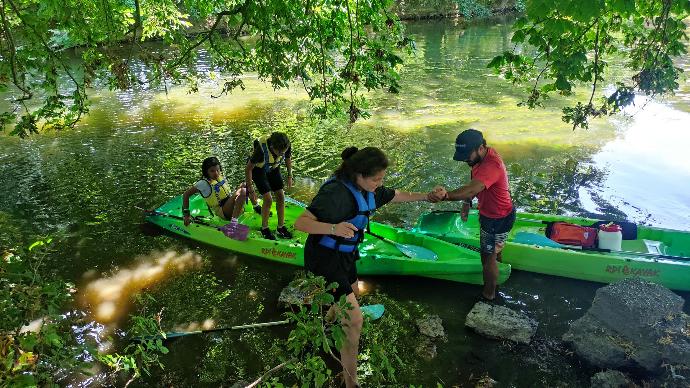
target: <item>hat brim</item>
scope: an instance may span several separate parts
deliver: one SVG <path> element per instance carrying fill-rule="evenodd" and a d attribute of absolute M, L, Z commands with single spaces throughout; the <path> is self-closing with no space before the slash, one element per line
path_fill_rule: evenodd
<path fill-rule="evenodd" d="M 455 161 L 459 161 L 463 162 L 467 160 L 469 157 L 472 151 L 471 149 L 466 149 L 468 148 L 462 149 L 457 149 L 457 147 L 454 155 L 453 158 Z"/>

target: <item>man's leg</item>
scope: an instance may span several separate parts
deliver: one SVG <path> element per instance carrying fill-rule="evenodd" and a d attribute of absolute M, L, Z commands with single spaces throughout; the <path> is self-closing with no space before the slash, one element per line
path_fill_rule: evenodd
<path fill-rule="evenodd" d="M 483 277 L 484 287 L 482 293 L 483 297 L 492 301 L 495 297 L 496 287 L 498 276 L 498 269 L 496 243 L 496 237 L 494 234 L 481 229 L 480 232 L 480 244 L 481 254 L 480 252 L 483 270 Z"/>
<path fill-rule="evenodd" d="M 484 298 L 491 300 L 495 299 L 496 285 L 499 273 L 498 269 L 497 256 L 495 251 L 492 253 L 482 252 L 481 257 L 483 269 L 483 275 L 484 285 L 482 294 Z"/>

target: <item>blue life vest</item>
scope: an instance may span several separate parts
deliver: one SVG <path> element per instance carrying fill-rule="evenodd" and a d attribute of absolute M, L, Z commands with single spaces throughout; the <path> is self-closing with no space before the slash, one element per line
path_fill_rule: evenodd
<path fill-rule="evenodd" d="M 352 238 L 345 238 L 333 235 L 324 235 L 320 240 L 319 244 L 328 248 L 342 252 L 349 253 L 356 251 L 359 243 L 363 241 L 366 228 L 368 228 L 369 218 L 374 212 L 376 208 L 375 198 L 373 192 L 367 192 L 366 199 L 359 189 L 350 182 L 346 180 L 337 180 L 347 187 L 354 197 L 357 203 L 358 210 L 356 215 L 352 218 L 344 221 L 354 225 L 358 230 Z M 335 178 L 330 178 L 324 185 L 328 184 L 336 180 Z"/>

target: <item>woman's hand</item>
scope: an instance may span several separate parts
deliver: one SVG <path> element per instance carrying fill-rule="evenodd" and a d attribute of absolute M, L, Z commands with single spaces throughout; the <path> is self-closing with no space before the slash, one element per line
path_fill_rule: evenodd
<path fill-rule="evenodd" d="M 436 186 L 427 196 L 427 200 L 432 203 L 437 203 L 435 202 L 443 201 L 447 196 L 447 192 L 445 188 L 441 186 Z"/>
<path fill-rule="evenodd" d="M 345 238 L 352 238 L 359 229 L 349 222 L 342 222 L 338 224 L 335 224 L 331 227 L 332 233 L 330 234 Z"/>

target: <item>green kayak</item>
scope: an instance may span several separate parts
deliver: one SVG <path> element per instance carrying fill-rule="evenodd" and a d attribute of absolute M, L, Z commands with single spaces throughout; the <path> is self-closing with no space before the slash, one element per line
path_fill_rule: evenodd
<path fill-rule="evenodd" d="M 393 242 L 389 242 L 367 235 L 360 247 L 361 259 L 357 262 L 358 273 L 365 275 L 410 275 L 475 284 L 482 284 L 482 268 L 479 255 L 474 251 L 424 235 L 378 223 L 372 222 L 370 226 L 372 232 Z M 293 239 L 273 241 L 262 238 L 259 230 L 261 222 L 260 216 L 247 206 L 244 214 L 240 216 L 239 222 L 251 227 L 246 241 L 240 241 L 229 238 L 217 228 L 229 223 L 219 218 L 211 216 L 203 199 L 196 194 L 190 200 L 190 213 L 197 221 L 185 228 L 181 216 L 182 197 L 178 196 L 147 214 L 146 220 L 179 235 L 228 250 L 296 266 L 303 266 L 304 244 L 307 234 L 295 230 Z M 433 260 L 423 259 L 413 259 L 405 256 L 393 243 L 408 244 L 428 249 L 436 253 L 437 258 Z M 291 200 L 286 205 L 285 213 L 286 225 L 291 226 L 304 210 L 303 205 Z M 499 283 L 502 283 L 510 276 L 511 266 L 503 263 L 500 267 Z M 269 227 L 276 229 L 276 212 L 274 208 Z"/>
<path fill-rule="evenodd" d="M 562 221 L 570 223 L 589 226 L 598 221 L 594 219 L 527 213 L 518 213 L 516 221 L 503 252 L 503 262 L 511 264 L 514 269 L 584 280 L 606 283 L 610 283 L 626 277 L 637 276 L 663 285 L 671 289 L 690 291 L 690 232 L 664 229 L 642 226 L 637 226 L 637 240 L 623 240 L 621 252 L 615 252 L 596 250 L 578 250 L 567 246 L 553 247 L 545 236 L 546 222 Z M 478 215 L 475 210 L 470 215 L 467 222 L 462 222 L 459 213 L 438 211 L 424 214 L 419 218 L 414 231 L 470 248 L 479 247 L 479 226 Z"/>

